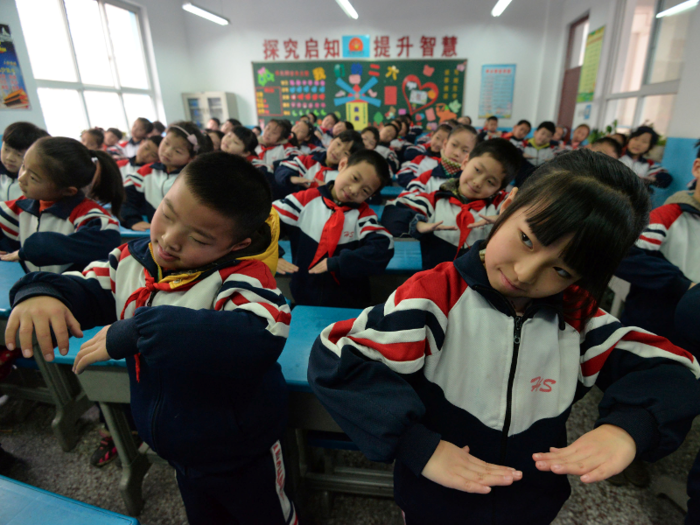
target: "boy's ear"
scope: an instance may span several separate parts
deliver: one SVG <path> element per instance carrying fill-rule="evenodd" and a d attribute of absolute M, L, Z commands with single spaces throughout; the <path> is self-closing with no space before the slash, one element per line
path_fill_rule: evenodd
<path fill-rule="evenodd" d="M 700 158 L 696 158 L 693 164 L 692 169 L 692 174 L 695 179 L 700 180 Z"/>
<path fill-rule="evenodd" d="M 501 205 L 501 208 L 499 213 L 503 213 L 510 205 L 513 201 L 518 191 L 518 187 L 514 187 L 511 191 Z"/>
<path fill-rule="evenodd" d="M 65 188 L 61 190 L 61 195 L 64 197 L 71 197 L 77 194 L 78 190 L 78 188 L 74 187 L 70 186 L 72 187 Z"/>
<path fill-rule="evenodd" d="M 233 245 L 230 249 L 231 252 L 239 251 L 244 249 L 248 247 L 252 243 L 252 239 L 251 238 L 247 238 Z"/>
<path fill-rule="evenodd" d="M 349 157 L 343 157 L 339 162 L 337 171 L 341 172 L 342 171 L 347 167 L 347 162 L 348 164 Z"/>

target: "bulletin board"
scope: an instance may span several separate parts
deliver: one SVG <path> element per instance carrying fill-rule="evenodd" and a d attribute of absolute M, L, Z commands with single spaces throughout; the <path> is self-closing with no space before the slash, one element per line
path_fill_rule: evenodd
<path fill-rule="evenodd" d="M 340 119 L 352 122 L 357 131 L 372 123 L 381 124 L 406 113 L 427 129 L 434 129 L 443 121 L 460 116 L 463 103 L 467 60 L 447 59 L 397 60 L 380 60 L 289 61 L 252 62 L 258 120 L 263 122 L 272 118 L 286 118 L 292 121 L 313 110 L 320 118 L 334 112 Z"/>
<path fill-rule="evenodd" d="M 584 60 L 581 71 L 577 99 L 577 103 L 591 102 L 593 100 L 595 91 L 604 35 L 605 31 L 605 25 L 595 31 L 591 32 L 587 37 L 585 49 Z"/>

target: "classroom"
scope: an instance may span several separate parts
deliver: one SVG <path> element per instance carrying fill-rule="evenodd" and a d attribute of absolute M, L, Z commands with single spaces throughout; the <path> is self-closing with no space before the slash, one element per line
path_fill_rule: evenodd
<path fill-rule="evenodd" d="M 347 0 L 0 0 L 0 524 L 283 525 L 542 525 L 700 525 L 700 286 L 700 17 L 699 0 Z"/>

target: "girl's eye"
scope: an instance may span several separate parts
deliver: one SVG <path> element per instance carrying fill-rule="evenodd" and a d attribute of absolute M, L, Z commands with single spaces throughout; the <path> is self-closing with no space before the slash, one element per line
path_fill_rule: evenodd
<path fill-rule="evenodd" d="M 572 277 L 570 273 L 565 270 L 561 268 L 555 267 L 554 269 L 560 277 L 565 278 L 563 279 L 568 279 Z"/>
<path fill-rule="evenodd" d="M 533 247 L 533 243 L 525 233 L 521 232 L 521 240 L 528 248 L 532 248 Z"/>

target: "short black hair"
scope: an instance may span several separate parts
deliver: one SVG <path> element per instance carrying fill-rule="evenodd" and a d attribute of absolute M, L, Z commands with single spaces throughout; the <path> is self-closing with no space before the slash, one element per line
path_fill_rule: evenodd
<path fill-rule="evenodd" d="M 316 123 L 318 118 L 316 114 L 313 112 L 308 112 L 305 116 L 312 117 L 313 123 Z"/>
<path fill-rule="evenodd" d="M 41 138 L 50 136 L 46 131 L 29 122 L 15 122 L 6 127 L 2 137 L 2 141 L 15 150 L 22 151 L 26 150 L 35 142 Z"/>
<path fill-rule="evenodd" d="M 253 235 L 265 222 L 270 213 L 272 205 L 272 196 L 270 187 L 264 175 L 243 158 L 223 152 L 210 152 L 197 157 L 185 167 L 181 175 L 185 183 L 200 203 L 212 209 L 231 220 L 232 224 L 234 243 L 239 242 Z"/>
<path fill-rule="evenodd" d="M 521 151 L 508 140 L 499 138 L 483 141 L 475 146 L 469 155 L 469 160 L 487 155 L 502 165 L 505 175 L 500 188 L 505 188 L 515 177 L 521 166 L 523 158 Z"/>
<path fill-rule="evenodd" d="M 157 131 L 161 134 L 165 131 L 166 127 L 165 126 L 162 122 L 156 120 L 156 121 L 153 122 L 153 129 Z"/>
<path fill-rule="evenodd" d="M 605 144 L 609 145 L 614 148 L 615 151 L 618 158 L 622 157 L 622 151 L 623 149 L 619 142 L 614 139 L 610 136 L 604 136 L 594 141 L 591 145 L 601 144 Z"/>
<path fill-rule="evenodd" d="M 116 136 L 118 140 L 121 140 L 123 136 L 123 131 L 122 133 L 119 129 L 111 127 L 106 130 L 106 132 L 109 132 L 115 135 Z"/>
<path fill-rule="evenodd" d="M 479 136 L 477 131 L 473 126 L 460 124 L 451 129 L 448 138 L 450 138 L 456 134 L 463 132 L 467 132 L 475 136 Z"/>
<path fill-rule="evenodd" d="M 366 126 L 360 133 L 360 135 L 365 134 L 363 133 L 368 132 L 372 133 L 376 143 L 378 144 L 380 140 L 379 132 L 376 127 L 372 126 Z"/>
<path fill-rule="evenodd" d="M 640 136 L 644 134 L 649 133 L 651 137 L 650 145 L 648 149 L 644 154 L 645 154 L 656 146 L 660 138 L 660 136 L 652 127 L 648 126 L 640 126 L 630 134 L 628 141 L 632 139 Z"/>
<path fill-rule="evenodd" d="M 172 132 L 184 139 L 188 146 L 191 158 L 204 153 L 211 152 L 213 147 L 211 140 L 207 135 L 202 133 L 196 125 L 195 123 L 187 121 L 178 121 L 168 126 L 167 131 L 168 133 Z M 178 128 L 182 128 L 190 135 L 194 135 L 198 144 L 198 148 L 196 152 L 194 146 L 188 139 L 188 135 L 184 133 Z"/>
<path fill-rule="evenodd" d="M 221 140 L 223 138 L 225 134 L 219 130 L 215 130 L 207 129 L 206 132 L 208 134 L 213 134 L 217 135 Z"/>
<path fill-rule="evenodd" d="M 346 143 L 351 143 L 350 155 L 364 148 L 364 143 L 360 133 L 354 130 L 349 129 L 340 133 L 337 137 L 341 142 Z"/>
<path fill-rule="evenodd" d="M 452 131 L 453 127 L 449 124 L 445 123 L 441 123 L 437 128 L 435 131 L 436 132 L 440 131 L 444 131 L 448 133 L 448 134 Z"/>
<path fill-rule="evenodd" d="M 262 132 L 262 130 L 260 126 L 253 126 L 253 128 L 251 129 L 256 130 L 256 129 L 260 132 Z"/>
<path fill-rule="evenodd" d="M 234 127 L 239 126 L 243 125 L 242 124 L 240 121 L 234 118 L 230 118 L 225 121 L 231 123 Z"/>
<path fill-rule="evenodd" d="M 380 186 L 377 191 L 381 190 L 383 187 L 391 185 L 391 176 L 388 163 L 384 157 L 376 151 L 367 149 L 361 149 L 350 156 L 347 163 L 346 168 L 364 162 L 370 164 L 374 169 L 380 181 Z"/>
<path fill-rule="evenodd" d="M 145 139 L 152 142 L 157 146 L 155 147 L 159 147 L 163 139 L 163 137 L 159 135 L 153 135 L 155 136 L 150 136 Z"/>
<path fill-rule="evenodd" d="M 326 116 L 330 116 L 333 117 L 334 121 L 334 123 L 338 123 L 339 121 L 339 120 L 338 116 L 334 113 L 331 112 L 324 116 L 324 119 Z"/>
<path fill-rule="evenodd" d="M 345 127 L 346 125 L 346 130 L 353 130 L 355 129 L 353 124 L 349 121 L 344 121 Z"/>
<path fill-rule="evenodd" d="M 104 132 L 99 128 L 92 128 L 84 130 L 81 134 L 87 133 L 95 139 L 98 147 L 102 147 L 104 140 Z"/>
<path fill-rule="evenodd" d="M 538 132 L 541 129 L 545 129 L 549 131 L 553 134 L 556 132 L 556 126 L 553 122 L 549 121 L 545 121 L 541 123 L 540 123 L 537 129 Z"/>
<path fill-rule="evenodd" d="M 135 120 L 140 123 L 144 126 L 146 134 L 147 133 L 148 134 L 152 132 L 154 128 L 154 124 L 151 121 L 144 117 L 140 117 Z"/>
<path fill-rule="evenodd" d="M 232 131 L 241 141 L 244 145 L 246 151 L 251 154 L 254 154 L 256 149 L 259 144 L 258 138 L 253 131 L 243 126 L 235 126 Z"/>
<path fill-rule="evenodd" d="M 499 120 L 497 116 L 492 116 L 494 115 L 490 116 L 485 120 L 490 121 L 494 121 L 498 122 L 498 120 Z"/>
<path fill-rule="evenodd" d="M 529 129 L 532 129 L 532 125 L 531 124 L 528 120 L 524 119 L 523 119 L 519 121 L 518 122 L 516 125 L 517 126 L 524 124 L 528 126 Z"/>
<path fill-rule="evenodd" d="M 219 119 L 215 117 L 210 117 L 209 121 L 210 120 L 214 120 L 218 127 L 221 123 Z"/>

